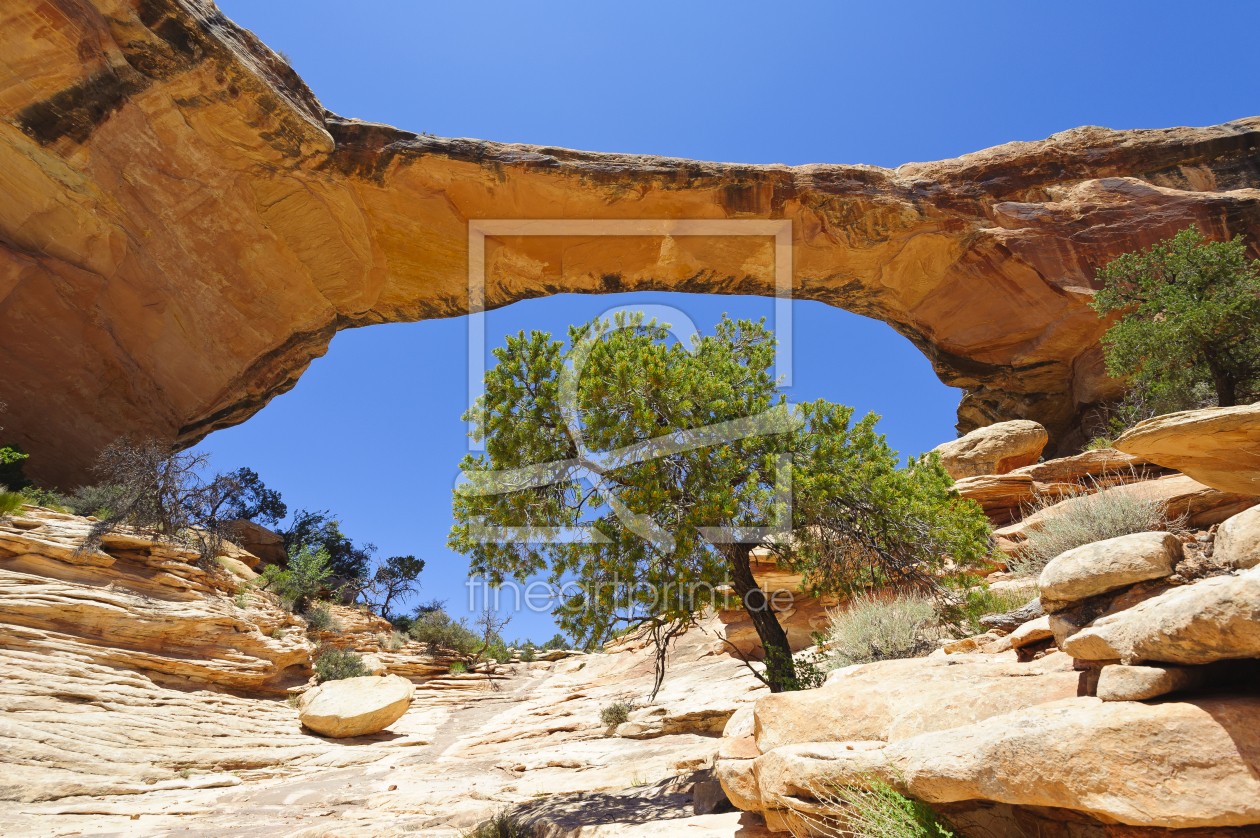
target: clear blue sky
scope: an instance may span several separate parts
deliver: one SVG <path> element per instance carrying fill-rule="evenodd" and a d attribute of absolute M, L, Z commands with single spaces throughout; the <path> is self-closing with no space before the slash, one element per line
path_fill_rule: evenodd
<path fill-rule="evenodd" d="M 337 113 L 437 135 L 748 163 L 866 163 L 884 166 L 946 158 L 1013 140 L 1034 140 L 1088 123 L 1122 129 L 1214 124 L 1260 113 L 1260 64 L 1254 58 L 1260 3 L 875 3 L 464 3 L 223 0 L 223 12 L 284 53 L 326 106 Z M 295 387 L 242 426 L 216 433 L 203 444 L 221 471 L 249 465 L 294 508 L 331 508 L 354 540 L 376 542 L 382 555 L 414 554 L 427 560 L 421 599 L 446 598 L 453 614 L 466 610 L 466 559 L 446 549 L 451 490 L 467 440 L 459 417 L 466 404 L 465 321 L 458 319 L 341 332 Z M 883 415 L 881 427 L 901 454 L 918 453 L 952 437 L 959 392 L 941 385 L 917 350 L 885 325 L 813 302 L 796 307 L 794 401 L 824 397 Z M 724 311 L 740 317 L 771 316 L 771 303 L 756 298 L 639 294 L 610 297 L 558 297 L 521 303 L 488 315 L 488 342 L 499 346 L 505 333 L 538 328 L 557 334 L 617 304 L 651 302 L 678 306 L 707 331 Z M 517 614 L 505 634 L 545 639 L 555 630 L 548 616 Z"/>

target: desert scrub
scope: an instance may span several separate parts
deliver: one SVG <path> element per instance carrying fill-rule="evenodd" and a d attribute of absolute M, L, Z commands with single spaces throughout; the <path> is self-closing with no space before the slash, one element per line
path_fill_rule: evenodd
<path fill-rule="evenodd" d="M 450 664 L 449 669 L 449 673 L 453 675 L 463 674 L 467 672 L 468 670 L 467 666 L 463 663 L 457 661 Z"/>
<path fill-rule="evenodd" d="M 286 704 L 290 707 L 295 709 L 299 706 L 300 700 L 300 694 L 290 693 L 286 698 Z"/>
<path fill-rule="evenodd" d="M 1158 498 L 1140 496 L 1140 483 L 1100 491 L 1100 486 L 1093 481 L 1092 493 L 1085 489 L 1067 498 L 1043 495 L 1036 497 L 1027 510 L 1028 516 L 1050 510 L 1040 522 L 1026 530 L 1027 535 L 1018 552 L 1007 560 L 1009 569 L 1018 576 L 1036 577 L 1051 560 L 1067 551 L 1086 544 L 1135 533 L 1157 530 L 1179 531 L 1183 529 L 1184 517 L 1173 519 L 1167 518 L 1165 502 Z"/>
<path fill-rule="evenodd" d="M 316 656 L 314 662 L 314 668 L 318 679 L 321 683 L 329 681 L 360 677 L 370 675 L 360 655 L 352 651 L 323 644 L 316 651 Z"/>
<path fill-rule="evenodd" d="M 787 820 L 793 838 L 840 837 L 861 836 L 865 838 L 953 838 L 954 834 L 945 822 L 925 803 L 904 796 L 876 776 L 858 777 L 861 788 L 834 783 L 818 784 L 810 791 L 827 815 L 820 817 L 816 814 L 792 811 Z"/>
<path fill-rule="evenodd" d="M 522 823 L 518 818 L 505 808 L 494 813 L 489 819 L 466 831 L 461 831 L 460 838 L 527 838 L 533 834 L 532 828 Z"/>
<path fill-rule="evenodd" d="M 322 603 L 317 603 L 306 610 L 303 616 L 307 624 L 307 630 L 312 632 L 339 631 L 341 627 L 334 617 L 329 605 Z"/>
<path fill-rule="evenodd" d="M 54 490 L 41 489 L 30 485 L 20 491 L 25 503 L 63 513 L 69 513 L 73 511 L 69 504 L 71 499 Z"/>
<path fill-rule="evenodd" d="M 481 645 L 479 637 L 467 626 L 467 617 L 453 620 L 442 608 L 434 606 L 431 610 L 420 610 L 407 631 L 413 639 L 425 645 L 430 655 L 442 649 L 452 651 L 462 655 L 470 655 Z"/>
<path fill-rule="evenodd" d="M 387 634 L 383 633 L 377 635 L 378 644 L 382 650 L 395 652 L 402 648 L 405 642 L 405 638 L 397 631 L 393 631 Z"/>
<path fill-rule="evenodd" d="M 951 623 L 957 636 L 965 637 L 983 633 L 988 629 L 979 622 L 985 616 L 1006 614 L 1022 607 L 1038 597 L 1039 593 L 1035 587 L 992 589 L 976 577 L 963 577 L 958 580 L 958 602 L 942 609 L 942 622 Z"/>
<path fill-rule="evenodd" d="M 23 497 L 21 493 L 8 491 L 6 487 L 0 486 L 0 517 L 3 517 L 22 514 L 21 510 L 24 503 Z"/>
<path fill-rule="evenodd" d="M 853 664 L 925 656 L 935 649 L 936 641 L 941 635 L 936 606 L 932 599 L 905 594 L 883 600 L 866 593 L 851 598 L 847 610 L 834 610 L 823 642 L 828 651 L 827 668 L 834 669 Z"/>
<path fill-rule="evenodd" d="M 609 727 L 614 727 L 628 721 L 630 712 L 634 709 L 632 702 L 618 700 L 601 708 L 600 713 L 600 718 L 603 724 Z"/>
<path fill-rule="evenodd" d="M 283 639 L 286 635 L 286 630 L 281 627 L 275 627 L 272 632 L 270 636 L 274 639 Z"/>

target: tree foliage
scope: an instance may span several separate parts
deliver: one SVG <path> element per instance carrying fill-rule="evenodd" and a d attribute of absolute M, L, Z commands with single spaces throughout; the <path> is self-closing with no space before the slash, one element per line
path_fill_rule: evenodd
<path fill-rule="evenodd" d="M 286 553 L 290 554 L 304 546 L 320 547 L 328 554 L 332 574 L 352 584 L 368 577 L 372 554 L 377 550 L 372 543 L 357 546 L 340 529 L 340 521 L 332 516 L 328 510 L 312 511 L 302 509 L 294 513 L 288 528 L 280 532 Z"/>
<path fill-rule="evenodd" d="M 1125 378 L 1156 400 L 1168 401 L 1174 408 L 1199 386 L 1211 386 L 1221 407 L 1245 403 L 1260 397 L 1260 261 L 1247 261 L 1246 245 L 1240 236 L 1223 242 L 1207 241 L 1194 225 L 1148 249 L 1120 256 L 1097 272 L 1104 285 L 1090 305 L 1100 314 L 1119 312 L 1119 318 L 1102 339 L 1109 374 Z"/>
<path fill-rule="evenodd" d="M 723 318 L 712 336 L 696 336 L 689 347 L 670 339 L 669 329 L 638 314 L 571 328 L 568 348 L 545 333 L 509 336 L 486 380 L 486 395 L 468 415 L 487 452 L 461 463 L 467 482 L 456 489 L 450 547 L 470 556 L 471 573 L 484 576 L 492 586 L 546 572 L 564 595 L 556 613 L 559 624 L 581 647 L 604 641 L 623 626 L 640 626 L 658 643 L 658 677 L 668 644 L 707 606 L 725 601 L 719 586 L 733 588 L 756 627 L 769 661 L 763 677 L 775 691 L 797 682 L 788 641 L 750 570 L 749 553 L 763 541 L 757 530 L 786 520 L 799 536 L 776 541 L 776 553 L 805 572 L 815 591 L 841 591 L 878 583 L 931 587 L 931 573 L 946 561 L 971 562 L 987 550 L 988 526 L 977 504 L 956 499 L 948 476 L 934 457 L 915 460 L 904 470 L 875 428 L 874 415 L 852 424 L 853 409 L 820 401 L 791 410 L 770 374 L 775 344 L 764 324 Z M 790 476 L 793 503 L 788 510 L 779 501 L 784 478 Z M 542 528 L 571 528 L 560 535 Z"/>
<path fill-rule="evenodd" d="M 390 557 L 379 564 L 373 574 L 361 582 L 360 596 L 384 618 L 390 620 L 394 619 L 392 608 L 395 602 L 416 591 L 419 587 L 417 580 L 425 565 L 425 561 L 412 555 Z"/>
<path fill-rule="evenodd" d="M 308 603 L 317 596 L 327 580 L 333 575 L 328 554 L 322 547 L 303 545 L 295 553 L 290 554 L 287 567 L 281 568 L 275 565 L 267 565 L 259 580 L 259 586 L 274 593 L 296 613 L 306 612 Z"/>

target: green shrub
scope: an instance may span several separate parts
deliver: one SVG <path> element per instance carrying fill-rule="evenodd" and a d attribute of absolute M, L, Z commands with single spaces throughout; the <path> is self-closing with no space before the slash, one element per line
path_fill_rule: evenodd
<path fill-rule="evenodd" d="M 857 836 L 864 838 L 953 838 L 954 833 L 946 827 L 950 826 L 925 803 L 905 797 L 885 782 L 873 775 L 858 778 L 860 787 L 834 783 L 812 788 L 811 792 L 826 814 L 824 820 L 816 815 L 795 811 L 788 818 L 789 828 L 794 838 L 805 838 L 818 835 Z M 843 830 L 832 825 L 837 823 L 843 825 Z"/>
<path fill-rule="evenodd" d="M 858 663 L 925 656 L 936 648 L 935 640 L 941 636 L 935 604 L 931 599 L 909 595 L 902 595 L 882 600 L 869 594 L 861 594 L 850 600 L 848 609 L 834 611 L 824 639 L 828 654 L 827 667 L 833 669 Z"/>
<path fill-rule="evenodd" d="M 1127 491 L 1120 487 L 1098 491 L 1099 485 L 1095 482 L 1092 487 L 1095 491 L 1091 494 L 1086 490 L 1067 498 L 1048 496 L 1038 496 L 1027 510 L 1028 515 L 1046 512 L 1042 520 L 1026 530 L 1026 540 L 1022 542 L 1018 553 L 1008 559 L 1008 568 L 1018 576 L 1035 577 L 1054 558 L 1069 550 L 1087 544 L 1134 533 L 1164 529 L 1178 532 L 1184 523 L 1184 518 L 1169 520 L 1164 501 L 1155 497 L 1142 497 L 1139 489 Z"/>
<path fill-rule="evenodd" d="M 124 491 L 121 486 L 105 484 L 100 486 L 82 487 L 75 491 L 74 495 L 66 499 L 66 504 L 76 515 L 95 517 L 99 519 L 109 518 L 114 512 L 117 505 L 123 502 Z"/>
<path fill-rule="evenodd" d="M 970 576 L 965 576 L 955 580 L 959 601 L 956 605 L 944 610 L 941 615 L 944 622 L 952 623 L 956 628 L 956 633 L 964 637 L 984 633 L 987 629 L 979 622 L 982 617 L 1009 613 L 1029 603 L 1039 595 L 1035 588 L 1004 589 L 995 591 L 980 579 Z"/>
<path fill-rule="evenodd" d="M 392 631 L 388 634 L 384 634 L 378 635 L 378 642 L 382 649 L 392 652 L 395 652 L 402 648 L 405 643 L 405 639 L 398 631 Z"/>
<path fill-rule="evenodd" d="M 467 666 L 462 662 L 457 662 L 450 663 L 449 669 L 449 673 L 453 675 L 463 674 L 467 672 L 468 670 Z"/>
<path fill-rule="evenodd" d="M 340 625 L 333 615 L 330 606 L 324 603 L 317 603 L 308 608 L 302 615 L 306 621 L 308 631 L 314 632 L 335 631 L 340 630 Z"/>
<path fill-rule="evenodd" d="M 274 565 L 267 565 L 261 577 L 260 587 L 276 594 L 286 606 L 297 612 L 307 611 L 307 602 L 321 590 L 324 582 L 333 574 L 329 564 L 329 554 L 321 547 L 313 548 L 304 544 L 299 550 L 289 556 L 287 569 Z"/>
<path fill-rule="evenodd" d="M 283 639 L 286 635 L 286 630 L 281 627 L 275 627 L 271 633 L 271 637 L 274 639 Z"/>
<path fill-rule="evenodd" d="M 531 641 L 526 640 L 522 647 L 518 643 L 519 653 L 519 659 L 523 662 L 532 662 L 536 660 L 536 649 Z"/>
<path fill-rule="evenodd" d="M 498 811 L 487 820 L 467 831 L 461 831 L 460 838 L 530 838 L 533 834 L 533 828 L 522 823 L 518 818 L 505 808 Z"/>
<path fill-rule="evenodd" d="M 633 703 L 629 701 L 619 700 L 600 708 L 600 719 L 607 727 L 614 727 L 628 721 L 630 712 L 633 710 Z"/>
<path fill-rule="evenodd" d="M 55 490 L 41 489 L 33 486 L 29 486 L 19 491 L 26 503 L 59 512 L 66 513 L 72 512 L 69 503 L 70 499 Z"/>
<path fill-rule="evenodd" d="M 316 651 L 314 667 L 318 679 L 321 683 L 329 681 L 366 676 L 370 674 L 364 664 L 360 655 L 350 650 L 337 648 L 323 643 Z"/>
<path fill-rule="evenodd" d="M 440 607 L 436 607 L 431 610 L 419 610 L 407 631 L 413 639 L 424 644 L 430 654 L 445 650 L 464 655 L 473 654 L 481 645 L 481 641 L 467 625 L 467 617 L 454 620 Z"/>
<path fill-rule="evenodd" d="M 241 609 L 245 609 L 249 607 L 248 591 L 249 585 L 242 585 L 237 590 L 233 598 L 233 602 L 235 606 Z"/>
<path fill-rule="evenodd" d="M 559 633 L 557 633 L 541 647 L 544 651 L 557 650 L 561 650 L 570 648 L 564 636 Z"/>
<path fill-rule="evenodd" d="M 0 486 L 0 517 L 22 514 L 22 507 L 25 501 L 21 493 L 8 491 L 5 487 Z"/>

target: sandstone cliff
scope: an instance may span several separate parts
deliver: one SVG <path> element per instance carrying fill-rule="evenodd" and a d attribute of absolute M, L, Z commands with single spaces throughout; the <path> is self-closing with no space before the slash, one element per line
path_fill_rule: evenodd
<path fill-rule="evenodd" d="M 733 165 L 432 137 L 330 114 L 282 59 L 203 0 L 12 0 L 0 12 L 0 288 L 0 341 L 6 438 L 33 454 L 28 470 L 42 480 L 69 487 L 81 481 L 97 450 L 124 431 L 194 442 L 213 430 L 243 421 L 295 381 L 341 327 L 459 315 L 467 310 L 468 219 L 564 218 L 787 219 L 793 223 L 794 293 L 886 321 L 928 355 L 941 379 L 968 392 L 958 411 L 962 431 L 1005 419 L 1034 419 L 1050 430 L 1049 454 L 1074 449 L 1080 412 L 1115 390 L 1102 370 L 1097 342 L 1102 326 L 1086 306 L 1098 264 L 1196 222 L 1211 234 L 1260 236 L 1260 118 L 1211 127 L 1121 132 L 1090 126 L 934 163 L 909 163 L 894 170 L 859 165 Z M 486 243 L 488 307 L 555 293 L 656 289 L 717 293 L 771 293 L 775 252 L 770 238 L 490 238 Z"/>

